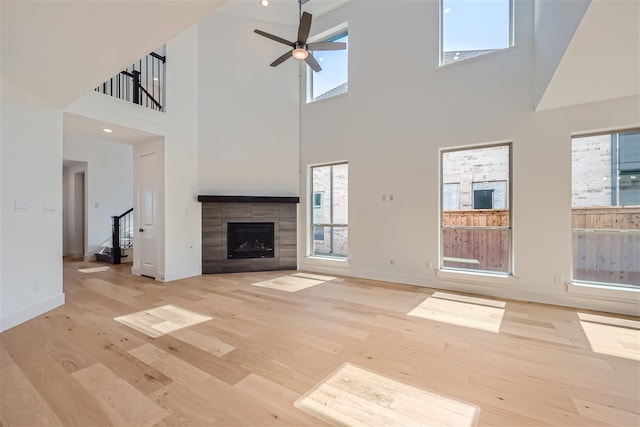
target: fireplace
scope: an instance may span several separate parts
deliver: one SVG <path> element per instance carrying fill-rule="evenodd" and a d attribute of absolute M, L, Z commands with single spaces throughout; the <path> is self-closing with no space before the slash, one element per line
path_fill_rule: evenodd
<path fill-rule="evenodd" d="M 227 222 L 227 259 L 262 258 L 274 258 L 274 222 Z"/>
<path fill-rule="evenodd" d="M 262 196 L 228 196 L 200 195 L 197 200 L 202 203 L 202 274 L 232 273 L 257 271 L 292 270 L 297 269 L 297 211 L 298 197 Z M 229 239 L 233 239 L 228 235 L 229 223 L 244 226 L 253 223 L 261 224 L 266 223 L 273 227 L 273 234 L 269 233 L 265 236 L 258 236 L 259 240 L 264 239 L 265 247 L 272 247 L 272 251 L 253 251 L 253 254 L 243 253 L 238 254 L 234 251 L 245 242 L 255 242 L 255 237 L 251 240 L 245 237 L 229 246 Z M 247 255 L 258 257 L 246 258 Z"/>

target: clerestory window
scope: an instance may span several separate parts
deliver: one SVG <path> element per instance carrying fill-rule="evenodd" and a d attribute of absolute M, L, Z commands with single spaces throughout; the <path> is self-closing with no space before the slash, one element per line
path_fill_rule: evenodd
<path fill-rule="evenodd" d="M 347 49 L 343 50 L 327 51 L 312 51 L 312 53 L 322 68 L 320 72 L 315 72 L 308 68 L 307 73 L 308 79 L 307 102 L 311 102 L 328 98 L 348 92 L 348 29 L 345 27 L 329 30 L 330 35 L 314 38 L 312 42 L 342 42 L 347 43 Z"/>
<path fill-rule="evenodd" d="M 440 65 L 445 65 L 505 49 L 513 45 L 513 0 L 441 0 L 440 20 L 441 24 L 440 57 Z"/>

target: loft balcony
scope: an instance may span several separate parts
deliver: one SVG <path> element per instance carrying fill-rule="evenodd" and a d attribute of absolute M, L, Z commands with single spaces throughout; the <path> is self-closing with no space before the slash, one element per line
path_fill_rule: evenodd
<path fill-rule="evenodd" d="M 111 96 L 158 111 L 164 111 L 165 104 L 165 69 L 166 57 L 162 48 L 150 53 L 146 56 L 103 83 L 94 90 L 97 92 Z"/>

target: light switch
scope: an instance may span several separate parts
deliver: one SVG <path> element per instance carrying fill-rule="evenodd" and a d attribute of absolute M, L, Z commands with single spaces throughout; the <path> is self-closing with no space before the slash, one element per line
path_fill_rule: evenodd
<path fill-rule="evenodd" d="M 28 202 L 19 200 L 15 200 L 14 203 L 14 211 L 17 212 L 27 212 L 28 210 Z"/>
<path fill-rule="evenodd" d="M 44 205 L 44 213 L 46 214 L 55 212 L 55 208 L 54 203 L 49 202 L 45 202 Z"/>

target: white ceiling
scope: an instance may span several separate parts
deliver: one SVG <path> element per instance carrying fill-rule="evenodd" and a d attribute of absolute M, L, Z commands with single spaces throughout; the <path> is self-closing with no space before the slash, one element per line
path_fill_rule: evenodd
<path fill-rule="evenodd" d="M 592 0 L 583 18 L 535 111 L 582 104 L 636 95 L 640 95 L 640 0 Z"/>
<path fill-rule="evenodd" d="M 159 137 L 158 135 L 94 119 L 66 112 L 63 115 L 63 130 L 64 136 L 72 136 L 86 138 L 98 139 L 133 145 L 140 142 L 144 142 Z M 111 133 L 103 132 L 104 128 L 112 130 Z"/>
<path fill-rule="evenodd" d="M 1 72 L 2 76 L 57 107 L 64 108 L 100 84 L 149 52 L 159 47 L 182 31 L 224 4 L 227 0 L 165 1 L 107 1 L 101 0 L 53 1 L 2 0 L 0 4 L 1 30 Z"/>
<path fill-rule="evenodd" d="M 269 0 L 269 5 L 266 7 L 261 5 L 260 0 L 230 0 L 215 13 L 217 13 L 247 18 L 252 20 L 270 22 L 279 24 L 297 26 L 299 21 L 299 8 L 297 0 Z M 329 12 L 347 3 L 352 0 L 312 0 L 302 6 L 302 11 L 306 11 L 314 16 L 320 16 Z"/>
<path fill-rule="evenodd" d="M 0 45 L 2 77 L 35 94 L 55 107 L 63 109 L 127 66 L 163 44 L 182 31 L 213 12 L 286 25 L 296 26 L 298 21 L 298 3 L 294 0 L 271 0 L 268 7 L 262 6 L 259 0 L 166 0 L 153 2 L 138 0 L 108 1 L 96 0 L 66 1 L 50 0 L 36 1 L 16 0 L 0 0 Z M 64 133 L 130 144 L 147 139 L 154 135 L 66 113 L 64 117 Z M 303 6 L 303 10 L 318 16 L 336 8 L 351 0 L 313 0 Z M 114 133 L 106 134 L 100 130 L 105 127 L 113 129 Z"/>
<path fill-rule="evenodd" d="M 254 20 L 296 26 L 298 21 L 298 7 L 296 0 L 271 0 L 268 7 L 261 6 L 259 0 L 170 0 L 149 2 L 137 0 L 109 1 L 93 0 L 71 1 L 50 1 L 2 0 L 0 4 L 1 72 L 3 76 L 59 108 L 64 108 L 122 69 L 212 12 L 248 18 Z M 640 2 L 627 0 L 593 0 L 562 59 L 536 110 L 555 108 L 640 94 Z M 352 0 L 313 0 L 303 6 L 303 10 L 318 16 L 340 7 Z M 75 126 L 83 130 L 79 120 L 65 118 L 65 126 Z M 145 136 L 123 136 L 125 140 Z"/>

